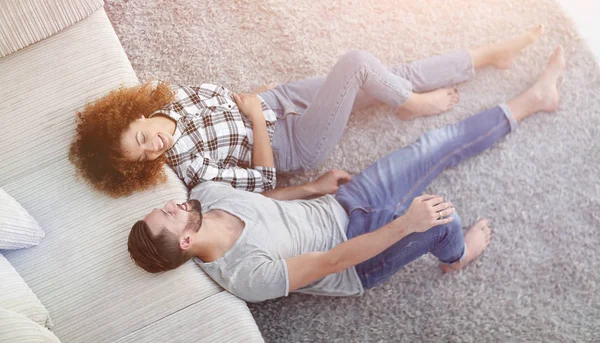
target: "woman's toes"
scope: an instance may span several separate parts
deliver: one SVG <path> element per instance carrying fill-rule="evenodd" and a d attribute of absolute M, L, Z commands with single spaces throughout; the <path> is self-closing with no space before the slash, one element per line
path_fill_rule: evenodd
<path fill-rule="evenodd" d="M 531 29 L 530 32 L 532 34 L 532 38 L 535 39 L 537 38 L 543 33 L 544 29 L 544 28 L 543 24 L 538 24 Z"/>

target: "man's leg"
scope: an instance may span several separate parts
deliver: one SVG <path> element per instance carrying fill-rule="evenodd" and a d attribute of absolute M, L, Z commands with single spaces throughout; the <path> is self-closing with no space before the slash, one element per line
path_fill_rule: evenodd
<path fill-rule="evenodd" d="M 336 194 L 336 198 L 349 214 L 349 222 L 346 235 L 350 238 L 378 229 L 405 213 L 415 197 L 421 195 L 430 182 L 446 168 L 454 165 L 488 148 L 517 125 L 508 107 L 504 105 L 480 113 L 458 123 L 425 134 L 416 142 L 377 161 L 346 184 L 342 185 Z M 422 233 L 414 233 L 401 240 L 380 254 L 356 266 L 357 272 L 365 288 L 370 288 L 386 280 L 406 264 L 429 252 L 438 257 L 443 264 L 442 270 L 447 271 L 460 268 L 480 254 L 489 242 L 490 231 L 486 223 L 481 227 L 474 225 L 463 240 L 460 219 L 454 214 L 454 220 L 448 224 L 436 226 Z"/>
<path fill-rule="evenodd" d="M 507 133 L 519 122 L 538 111 L 553 112 L 558 106 L 557 82 L 564 70 L 565 62 L 563 48 L 558 46 L 549 60 L 547 67 L 532 87 L 504 105 L 485 111 L 456 124 L 426 134 L 410 146 L 395 152 L 378 161 L 346 184 L 342 185 L 336 194 L 336 198 L 349 214 L 347 233 L 348 239 L 376 230 L 404 214 L 410 204 L 445 167 L 451 166 L 487 148 Z M 386 279 L 401 267 L 427 252 L 431 252 L 443 262 L 441 269 L 445 272 L 461 269 L 470 261 L 478 256 L 489 243 L 490 231 L 486 220 L 479 221 L 465 234 L 466 252 L 460 260 L 452 262 L 461 246 L 458 230 L 460 221 L 456 216 L 453 222 L 433 228 L 421 234 L 411 234 L 391 247 L 379 256 L 364 262 L 356 267 L 365 285 L 370 287 Z"/>
<path fill-rule="evenodd" d="M 369 289 L 386 281 L 398 271 L 409 263 L 428 253 L 437 257 L 440 262 L 440 269 L 444 272 L 451 272 L 462 268 L 481 254 L 489 244 L 491 236 L 491 232 L 486 219 L 478 221 L 463 235 L 460 217 L 455 212 L 452 222 L 434 227 L 422 233 L 413 233 L 399 241 L 380 254 L 355 266 L 358 275 L 364 288 Z M 372 216 L 378 216 L 374 213 L 368 214 L 353 211 L 353 214 Z M 370 224 L 381 220 L 371 218 L 365 224 Z M 355 236 L 349 235 L 349 239 Z"/>
<path fill-rule="evenodd" d="M 393 206 L 396 213 L 403 213 L 408 208 L 415 197 L 421 195 L 426 187 L 445 169 L 456 165 L 462 161 L 483 151 L 490 147 L 517 126 L 509 108 L 505 105 L 501 105 L 472 116 L 458 123 L 425 133 L 415 142 L 380 159 L 356 176 L 348 183 L 341 186 L 337 194 L 338 200 L 347 209 L 361 208 L 366 211 L 378 208 Z"/>
<path fill-rule="evenodd" d="M 349 183 L 342 185 L 336 195 L 339 201 L 348 211 L 358 208 L 368 211 L 377 208 L 394 206 L 396 213 L 403 213 L 415 197 L 420 195 L 433 179 L 446 168 L 454 166 L 466 159 L 490 147 L 498 140 L 515 128 L 518 123 L 536 112 L 554 112 L 558 106 L 559 98 L 556 84 L 564 71 L 565 61 L 563 48 L 559 45 L 550 58 L 546 68 L 531 87 L 507 103 L 482 112 L 455 124 L 431 131 L 423 135 L 414 143 L 387 156 L 380 159 L 353 178 Z"/>
<path fill-rule="evenodd" d="M 350 219 L 347 229 L 348 239 L 375 230 L 404 214 L 415 197 L 421 195 L 430 182 L 446 168 L 454 165 L 488 148 L 517 125 L 507 105 L 502 105 L 480 113 L 454 125 L 427 133 L 416 142 L 379 160 L 352 179 L 349 183 L 342 185 L 337 193 L 336 198 L 349 214 Z M 490 237 L 490 230 L 486 222 L 479 222 L 472 227 L 463 238 L 460 219 L 456 215 L 451 223 L 434 227 L 424 233 L 414 233 L 406 237 L 379 255 L 356 266 L 357 271 L 365 287 L 371 287 L 387 279 L 406 264 L 429 252 L 441 259 L 443 271 L 459 269 L 475 258 L 487 247 Z"/>
<path fill-rule="evenodd" d="M 439 259 L 441 263 L 452 264 L 465 259 L 466 253 L 465 243 L 463 237 L 461 221 L 456 212 L 453 216 L 453 221 L 447 224 L 435 226 L 427 231 L 419 233 L 412 233 L 376 256 L 355 266 L 358 275 L 365 289 L 371 288 L 387 280 L 399 270 L 409 263 L 430 252 Z M 360 211 L 352 211 L 351 222 L 354 228 L 359 221 L 362 225 L 373 226 L 366 231 L 376 231 L 379 224 L 390 221 L 386 216 L 386 210 L 368 213 Z M 356 237 L 349 232 L 348 239 Z"/>

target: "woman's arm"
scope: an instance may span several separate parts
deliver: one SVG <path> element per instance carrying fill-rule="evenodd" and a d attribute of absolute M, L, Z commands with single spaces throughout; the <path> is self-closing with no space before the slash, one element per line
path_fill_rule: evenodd
<path fill-rule="evenodd" d="M 274 162 L 273 153 L 270 140 L 267 129 L 265 117 L 262 108 L 261 100 L 254 94 L 234 94 L 233 97 L 240 111 L 252 121 L 253 131 L 252 167 L 267 167 L 274 168 Z"/>
<path fill-rule="evenodd" d="M 274 168 L 274 160 L 272 148 L 266 125 L 266 121 L 261 108 L 258 115 L 251 117 L 253 125 L 253 137 L 252 164 L 253 167 L 257 166 Z"/>
<path fill-rule="evenodd" d="M 177 174 L 185 183 L 190 188 L 204 181 L 217 181 L 231 184 L 233 188 L 259 193 L 271 190 L 275 187 L 276 181 L 276 174 L 274 168 L 268 167 L 245 168 L 236 166 L 224 166 L 221 162 L 213 160 L 206 156 L 202 156 L 183 166 L 178 166 L 176 169 Z"/>

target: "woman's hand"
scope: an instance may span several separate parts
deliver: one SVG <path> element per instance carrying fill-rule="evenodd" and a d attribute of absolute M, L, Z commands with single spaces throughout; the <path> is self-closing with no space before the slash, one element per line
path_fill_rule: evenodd
<path fill-rule="evenodd" d="M 250 119 L 253 123 L 257 120 L 265 121 L 265 119 L 260 98 L 255 94 L 238 94 L 234 93 L 233 97 L 240 111 Z"/>
<path fill-rule="evenodd" d="M 404 216 L 397 219 L 403 218 L 404 224 L 409 231 L 414 232 L 424 232 L 435 226 L 450 223 L 454 218 L 449 216 L 456 211 L 450 202 L 445 202 L 443 198 L 432 195 L 425 194 L 414 199 Z"/>
<path fill-rule="evenodd" d="M 346 183 L 351 180 L 351 176 L 347 172 L 340 170 L 332 169 L 327 172 L 311 183 L 311 184 L 314 189 L 316 194 L 324 195 L 327 194 L 332 194 L 336 193 L 341 185 Z"/>

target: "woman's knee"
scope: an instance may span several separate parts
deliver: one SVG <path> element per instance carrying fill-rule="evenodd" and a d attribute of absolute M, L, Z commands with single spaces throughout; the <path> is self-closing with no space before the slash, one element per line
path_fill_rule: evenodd
<path fill-rule="evenodd" d="M 316 169 L 324 159 L 323 157 L 312 155 L 301 159 L 300 165 L 296 171 L 298 173 L 303 172 L 307 172 Z"/>
<path fill-rule="evenodd" d="M 368 66 L 377 61 L 374 55 L 366 51 L 362 50 L 352 50 L 343 55 L 338 61 L 338 65 L 342 65 L 346 69 L 357 69 L 363 67 Z"/>

